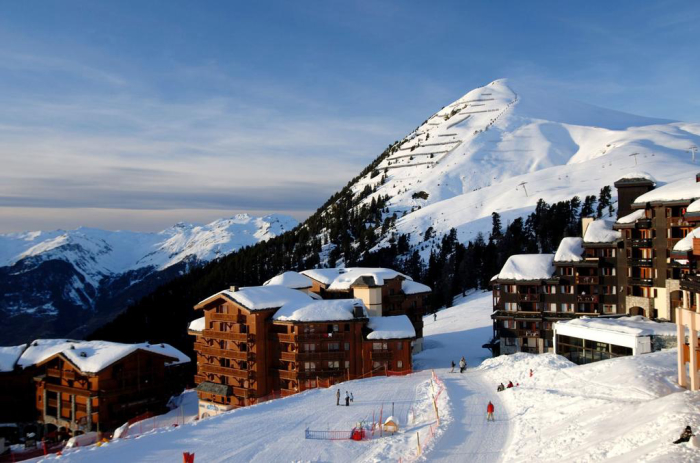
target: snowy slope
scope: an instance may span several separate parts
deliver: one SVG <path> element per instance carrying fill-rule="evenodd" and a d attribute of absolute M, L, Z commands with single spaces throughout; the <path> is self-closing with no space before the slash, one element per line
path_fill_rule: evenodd
<path fill-rule="evenodd" d="M 227 219 L 221 219 L 205 225 L 198 225 L 181 223 L 157 233 L 143 233 L 127 231 L 108 231 L 90 228 L 80 228 L 68 231 L 30 232 L 0 235 L 0 315 L 9 319 L 11 325 L 16 318 L 19 330 L 6 330 L 0 334 L 0 344 L 14 344 L 34 337 L 81 336 L 87 333 L 75 333 L 70 331 L 86 321 L 84 312 L 93 313 L 104 308 L 108 309 L 107 318 L 111 316 L 114 309 L 124 309 L 124 305 L 150 291 L 155 287 L 187 270 L 189 266 L 204 263 L 293 229 L 297 224 L 296 220 L 288 216 L 276 215 L 257 217 L 241 214 Z M 111 303 L 122 307 L 105 307 Z"/>
<path fill-rule="evenodd" d="M 688 147 L 700 143 L 700 125 L 637 116 L 559 98 L 529 89 L 516 82 L 502 79 L 476 89 L 436 113 L 403 140 L 399 148 L 381 162 L 376 172 L 360 179 L 353 187 L 357 194 L 368 185 L 379 188 L 365 202 L 378 195 L 390 195 L 390 214 L 396 213 L 399 218 L 396 226 L 398 233 L 411 233 L 414 244 L 431 225 L 439 235 L 455 227 L 462 242 L 471 239 L 478 233 L 489 231 L 491 212 L 502 213 L 504 222 L 531 212 L 540 197 L 550 203 L 598 193 L 601 187 L 612 184 L 620 177 L 634 171 L 652 172 L 659 184 L 679 179 L 698 168 L 692 162 Z"/>

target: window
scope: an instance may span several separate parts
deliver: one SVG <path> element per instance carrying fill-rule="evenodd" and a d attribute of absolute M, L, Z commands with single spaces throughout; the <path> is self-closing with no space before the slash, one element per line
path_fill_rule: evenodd
<path fill-rule="evenodd" d="M 403 350 L 403 342 L 401 341 L 400 340 L 397 344 L 397 350 Z"/>
<path fill-rule="evenodd" d="M 350 363 L 347 359 L 344 363 L 346 369 L 349 369 L 350 367 Z"/>
<path fill-rule="evenodd" d="M 308 371 L 315 371 L 315 362 L 305 362 L 304 365 L 305 370 Z"/>
<path fill-rule="evenodd" d="M 328 368 L 331 369 L 339 369 L 340 367 L 340 362 L 338 361 L 328 361 Z"/>
<path fill-rule="evenodd" d="M 387 344 L 385 341 L 384 343 L 378 342 L 374 342 L 373 345 L 373 350 L 387 350 Z"/>
<path fill-rule="evenodd" d="M 350 349 L 350 343 L 346 343 L 348 342 L 344 343 L 344 349 L 345 351 L 349 351 Z"/>
<path fill-rule="evenodd" d="M 333 326 L 333 332 L 339 332 L 339 325 L 335 324 Z"/>
<path fill-rule="evenodd" d="M 397 368 L 400 369 L 403 367 L 403 363 L 400 359 L 398 362 L 397 360 Z"/>
<path fill-rule="evenodd" d="M 564 294 L 572 294 L 574 293 L 573 288 L 574 290 L 573 286 L 569 285 L 565 285 L 561 286 L 561 293 Z"/>
<path fill-rule="evenodd" d="M 603 307 L 603 311 L 606 313 L 615 313 L 616 311 L 616 304 L 604 304 Z"/>
<path fill-rule="evenodd" d="M 516 344 L 516 340 L 515 338 L 507 337 L 505 338 L 504 338 L 506 347 L 507 346 L 515 346 Z"/>
<path fill-rule="evenodd" d="M 548 309 L 548 310 L 552 312 L 556 312 L 557 310 L 557 304 L 555 303 L 549 303 L 548 305 L 547 303 Z"/>
<path fill-rule="evenodd" d="M 511 302 L 506 302 L 505 305 L 505 310 L 510 311 L 517 311 L 517 303 Z"/>
<path fill-rule="evenodd" d="M 340 344 L 338 343 L 328 343 L 327 348 L 328 346 L 328 351 L 339 351 L 340 349 Z"/>
<path fill-rule="evenodd" d="M 307 352 L 315 352 L 315 344 L 307 343 L 308 344 L 304 344 L 304 351 Z"/>
<path fill-rule="evenodd" d="M 344 330 L 347 332 L 350 331 L 350 324 L 345 324 L 344 326 Z"/>

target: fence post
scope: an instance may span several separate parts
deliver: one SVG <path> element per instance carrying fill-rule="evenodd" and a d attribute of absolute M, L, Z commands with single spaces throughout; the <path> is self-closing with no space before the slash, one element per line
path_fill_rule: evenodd
<path fill-rule="evenodd" d="M 421 450 L 420 439 L 419 433 L 417 430 L 417 444 L 418 456 L 422 455 L 421 454 Z"/>
<path fill-rule="evenodd" d="M 439 417 L 438 408 L 436 400 L 433 400 L 436 415 L 437 425 L 439 426 L 440 421 Z"/>

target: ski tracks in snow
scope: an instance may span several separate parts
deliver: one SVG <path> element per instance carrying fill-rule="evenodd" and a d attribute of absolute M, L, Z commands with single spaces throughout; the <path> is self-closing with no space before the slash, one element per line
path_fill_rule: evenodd
<path fill-rule="evenodd" d="M 484 463 L 500 461 L 507 448 L 510 435 L 510 423 L 504 406 L 500 400 L 496 391 L 496 385 L 486 383 L 481 372 L 468 370 L 463 374 L 451 373 L 446 369 L 438 372 L 446 387 L 452 405 L 451 410 L 453 420 L 439 439 L 432 451 L 425 455 L 428 461 L 443 461 L 447 462 L 464 461 Z M 490 400 L 495 406 L 495 422 L 486 422 L 486 408 Z"/>

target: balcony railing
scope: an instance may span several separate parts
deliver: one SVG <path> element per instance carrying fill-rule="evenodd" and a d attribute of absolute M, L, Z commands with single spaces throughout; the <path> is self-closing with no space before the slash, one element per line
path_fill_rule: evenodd
<path fill-rule="evenodd" d="M 205 329 L 202 333 L 204 337 L 224 340 L 239 341 L 243 342 L 250 341 L 251 335 L 247 333 L 243 333 L 223 332 L 209 329 Z"/>
<path fill-rule="evenodd" d="M 652 224 L 652 220 L 649 218 L 641 218 L 643 219 L 638 219 L 636 222 L 636 227 L 640 229 L 646 229 L 651 228 Z"/>
<path fill-rule="evenodd" d="M 597 276 L 589 276 L 579 275 L 577 276 L 576 277 L 576 283 L 582 285 L 598 285 L 599 283 L 599 277 Z"/>
<path fill-rule="evenodd" d="M 578 303 L 598 303 L 599 300 L 597 295 L 577 295 L 576 299 Z"/>
<path fill-rule="evenodd" d="M 245 323 L 245 321 L 240 321 L 241 319 L 239 315 L 237 314 L 214 313 L 211 313 L 209 318 L 213 321 L 223 321 L 237 323 Z"/>
<path fill-rule="evenodd" d="M 304 352 L 281 352 L 280 358 L 285 361 L 292 361 L 296 362 L 298 361 L 321 360 L 337 360 L 345 358 L 346 354 L 345 351 L 337 350 L 339 351 L 326 351 Z"/>
<path fill-rule="evenodd" d="M 376 360 L 389 360 L 393 357 L 391 351 L 387 350 L 372 350 L 370 354 L 371 359 Z"/>
<path fill-rule="evenodd" d="M 649 267 L 653 266 L 653 259 L 651 258 L 628 258 L 628 264 L 633 267 Z"/>
<path fill-rule="evenodd" d="M 249 379 L 255 376 L 253 371 L 249 370 L 242 370 L 229 367 L 225 367 L 216 365 L 208 364 L 199 364 L 198 367 L 201 372 L 229 376 L 241 379 Z"/>
<path fill-rule="evenodd" d="M 653 286 L 653 280 L 654 279 L 650 278 L 630 277 L 628 281 L 630 285 L 639 286 Z"/>
<path fill-rule="evenodd" d="M 652 239 L 633 239 L 630 243 L 632 247 L 651 248 L 652 246 Z"/>
<path fill-rule="evenodd" d="M 540 337 L 540 332 L 537 330 L 525 330 L 524 335 L 525 333 L 525 337 Z"/>
<path fill-rule="evenodd" d="M 251 360 L 254 355 L 253 353 L 246 351 L 247 352 L 242 352 L 225 349 L 221 349 L 212 347 L 195 347 L 195 350 L 204 355 L 214 356 L 222 358 L 225 358 L 237 360 Z"/>
<path fill-rule="evenodd" d="M 520 293 L 519 292 L 518 297 L 519 302 L 540 302 L 542 297 L 542 295 L 541 294 L 533 293 Z"/>
<path fill-rule="evenodd" d="M 670 227 L 688 227 L 692 226 L 685 218 L 681 217 L 672 217 L 667 219 L 667 226 Z"/>

